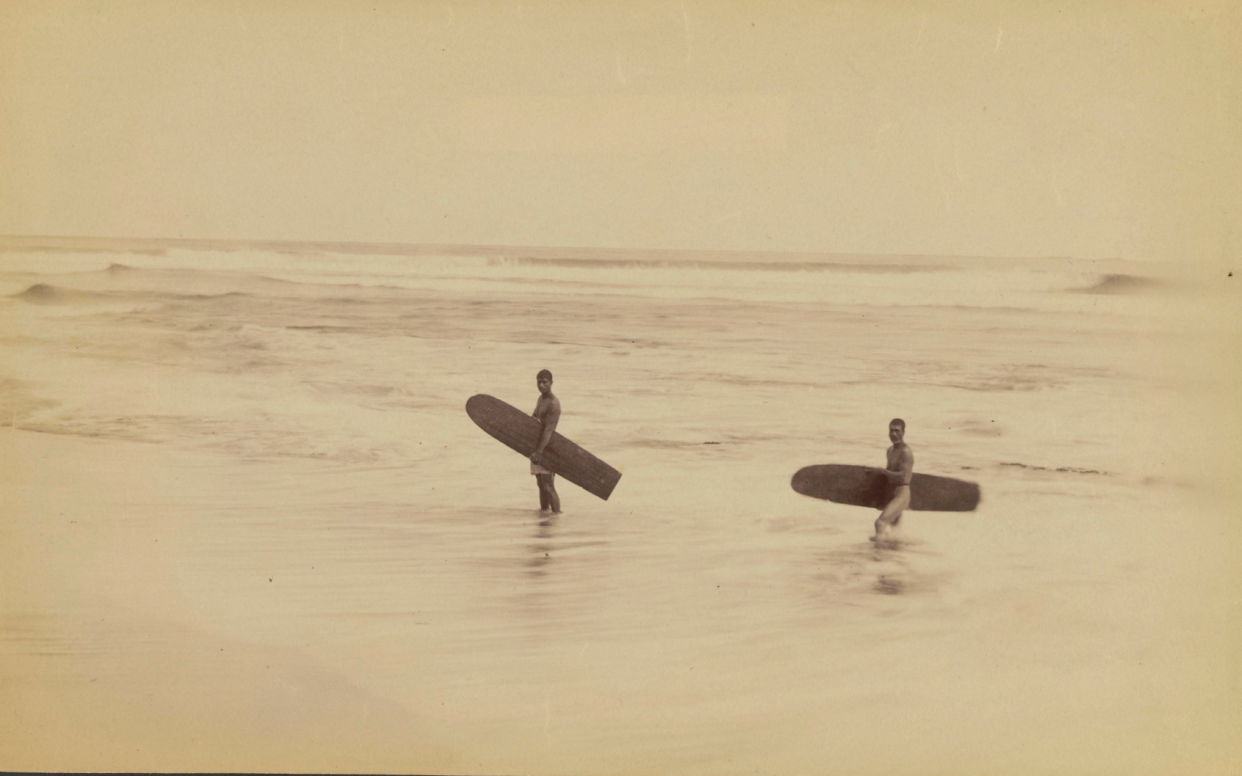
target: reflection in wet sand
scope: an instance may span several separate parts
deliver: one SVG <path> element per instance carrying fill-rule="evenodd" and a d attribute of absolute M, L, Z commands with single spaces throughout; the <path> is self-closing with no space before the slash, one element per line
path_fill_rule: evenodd
<path fill-rule="evenodd" d="M 535 542 L 531 545 L 532 555 L 527 564 L 531 574 L 535 576 L 543 576 L 545 567 L 552 562 L 551 555 L 554 548 L 553 542 L 554 530 L 559 518 L 557 514 L 541 515 L 536 524 Z"/>

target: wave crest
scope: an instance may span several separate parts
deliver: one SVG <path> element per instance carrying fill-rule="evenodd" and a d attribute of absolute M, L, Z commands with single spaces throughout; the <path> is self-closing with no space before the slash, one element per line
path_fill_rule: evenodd
<path fill-rule="evenodd" d="M 1091 286 L 1077 291 L 1081 293 L 1113 295 L 1130 295 L 1150 293 L 1169 288 L 1167 282 L 1153 278 L 1134 275 L 1120 274 L 1110 274 L 1104 276 Z"/>
<path fill-rule="evenodd" d="M 17 299 L 36 304 L 56 304 L 66 300 L 67 294 L 65 290 L 52 285 L 40 283 L 31 286 L 24 291 L 14 295 Z"/>

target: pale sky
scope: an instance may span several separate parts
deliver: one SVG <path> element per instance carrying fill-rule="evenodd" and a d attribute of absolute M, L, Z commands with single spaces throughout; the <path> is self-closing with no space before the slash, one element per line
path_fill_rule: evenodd
<path fill-rule="evenodd" d="M 472 3 L 448 2 L 2 2 L 0 6 L 0 234 L 400 242 L 1196 260 L 1222 260 L 1240 253 L 1238 198 L 1242 19 L 1236 2 L 812 2 Z"/>

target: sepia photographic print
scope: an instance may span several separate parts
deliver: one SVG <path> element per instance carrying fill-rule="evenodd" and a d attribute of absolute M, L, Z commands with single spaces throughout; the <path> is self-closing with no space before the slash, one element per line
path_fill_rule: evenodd
<path fill-rule="evenodd" d="M 625 776 L 1237 774 L 1242 770 L 1240 450 L 1242 14 L 1233 0 L 619 1 L 0 2 L 0 770 Z"/>

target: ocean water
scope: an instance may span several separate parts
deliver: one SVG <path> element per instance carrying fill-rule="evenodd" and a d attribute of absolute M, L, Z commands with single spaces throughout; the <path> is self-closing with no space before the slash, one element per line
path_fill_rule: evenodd
<path fill-rule="evenodd" d="M 1240 765 L 1236 511 L 1216 469 L 1231 429 L 1221 407 L 1233 384 L 1218 359 L 1239 341 L 1237 288 L 1146 264 L 936 259 L 817 260 L 524 258 L 520 255 L 417 257 L 244 249 L 0 253 L 0 385 L 6 594 L 0 606 L 0 686 L 11 695 L 0 768 L 350 770 L 428 773 L 1210 773 Z M 876 512 L 806 499 L 789 489 L 792 472 L 811 463 L 883 464 L 889 418 L 904 417 L 918 471 L 978 481 L 984 501 L 973 514 L 907 513 L 897 548 L 877 550 L 868 540 Z M 607 503 L 561 481 L 562 516 L 541 516 L 529 464 L 470 423 L 463 404 L 477 392 L 532 410 L 540 368 L 551 368 L 564 413 L 559 430 L 624 473 Z"/>

